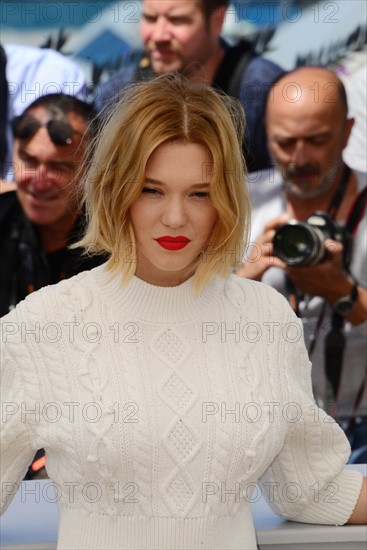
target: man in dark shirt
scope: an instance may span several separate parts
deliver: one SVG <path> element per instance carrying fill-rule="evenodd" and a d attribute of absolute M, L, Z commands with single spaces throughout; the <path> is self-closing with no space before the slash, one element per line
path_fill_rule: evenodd
<path fill-rule="evenodd" d="M 259 170 L 271 166 L 270 158 L 268 153 L 263 122 L 263 117 L 268 91 L 272 84 L 284 71 L 277 65 L 255 54 L 249 42 L 243 41 L 235 47 L 230 47 L 220 36 L 229 0 L 143 0 L 140 31 L 145 50 L 138 60 L 136 55 L 121 69 L 96 90 L 95 101 L 98 112 L 111 105 L 120 95 L 126 85 L 144 79 L 171 72 L 180 72 L 192 81 L 221 88 L 227 94 L 239 99 L 246 112 L 246 127 L 244 149 L 247 166 L 250 171 Z"/>
<path fill-rule="evenodd" d="M 81 164 L 91 132 L 87 127 L 93 116 L 93 109 L 81 100 L 62 94 L 51 94 L 39 98 L 28 107 L 22 115 L 13 121 L 15 143 L 14 152 L 14 166 L 16 191 L 0 194 L 0 256 L 2 260 L 0 267 L 0 315 L 4 315 L 29 293 L 42 287 L 96 266 L 102 262 L 102 257 L 85 257 L 80 249 L 68 249 L 68 245 L 78 240 L 82 230 L 82 217 L 77 190 Z"/>
<path fill-rule="evenodd" d="M 16 190 L 0 194 L 0 316 L 5 314 L 30 293 L 48 284 L 52 284 L 98 265 L 105 259 L 100 256 L 85 256 L 80 248 L 69 249 L 68 245 L 80 239 L 83 228 L 83 219 L 77 189 L 81 174 L 80 170 L 86 147 L 91 137 L 90 122 L 95 114 L 89 105 L 74 97 L 63 94 L 49 94 L 34 101 L 21 115 L 13 120 L 14 147 L 14 167 Z M 26 478 L 42 475 L 44 464 L 44 451 L 40 449 L 28 471 Z"/>

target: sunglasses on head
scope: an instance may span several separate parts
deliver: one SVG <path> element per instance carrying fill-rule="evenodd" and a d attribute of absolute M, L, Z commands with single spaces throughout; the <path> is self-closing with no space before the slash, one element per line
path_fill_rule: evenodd
<path fill-rule="evenodd" d="M 45 127 L 46 128 L 50 138 L 54 144 L 63 146 L 64 145 L 68 145 L 72 143 L 72 137 L 74 133 L 78 133 L 72 127 L 69 123 L 63 120 L 53 119 L 49 120 L 47 123 L 43 123 L 39 120 L 28 114 L 16 116 L 11 122 L 13 137 L 20 139 L 29 139 L 34 136 L 41 127 Z"/>

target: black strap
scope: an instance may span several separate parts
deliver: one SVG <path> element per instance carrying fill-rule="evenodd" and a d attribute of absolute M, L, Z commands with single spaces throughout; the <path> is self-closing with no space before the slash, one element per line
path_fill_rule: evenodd
<path fill-rule="evenodd" d="M 356 198 L 352 206 L 347 218 L 346 225 L 346 230 L 352 235 L 354 235 L 357 228 L 362 218 L 365 209 L 367 205 L 367 184 L 359 193 Z"/>
<path fill-rule="evenodd" d="M 345 345 L 345 336 L 343 331 L 345 319 L 339 314 L 335 312 L 332 315 L 332 326 L 324 341 L 324 347 L 325 373 L 331 385 L 335 399 L 337 400 L 339 395 Z M 345 226 L 346 232 L 350 235 L 354 235 L 357 228 L 361 220 L 367 204 L 367 185 L 357 196 L 348 215 Z M 357 392 L 353 407 L 352 414 L 355 415 L 362 398 L 365 381 L 362 381 L 362 385 Z M 344 264 L 346 272 L 349 273 L 349 267 L 351 256 L 347 250 L 344 255 Z M 348 246 L 351 248 L 351 241 Z"/>
<path fill-rule="evenodd" d="M 325 316 L 327 303 L 324 300 L 323 302 L 320 313 L 319 314 L 315 328 L 310 338 L 310 342 L 308 350 L 308 354 L 310 359 L 311 359 L 313 353 L 318 339 L 320 330 Z"/>
<path fill-rule="evenodd" d="M 256 54 L 251 43 L 246 40 L 241 40 L 236 46 L 230 47 L 224 42 L 220 43 L 225 49 L 225 55 L 216 73 L 214 81 L 214 86 L 217 86 L 229 96 L 239 98 L 240 92 L 240 87 L 244 70 L 250 59 L 256 56 Z"/>
<path fill-rule="evenodd" d="M 300 317 L 299 304 L 301 300 L 303 295 L 300 291 L 296 286 L 293 280 L 285 273 L 285 287 L 290 305 L 297 316 Z"/>
<path fill-rule="evenodd" d="M 343 317 L 337 313 L 332 313 L 332 324 L 331 329 L 325 337 L 324 346 L 324 357 L 325 373 L 327 378 L 331 385 L 334 398 L 336 397 L 338 393 L 342 369 L 345 345 L 345 336 L 343 331 L 344 321 Z"/>
<path fill-rule="evenodd" d="M 329 214 L 330 218 L 334 220 L 336 215 L 345 193 L 351 173 L 349 166 L 345 165 L 344 169 L 343 174 L 342 180 L 336 191 L 331 199 L 331 200 L 327 209 L 327 213 Z"/>

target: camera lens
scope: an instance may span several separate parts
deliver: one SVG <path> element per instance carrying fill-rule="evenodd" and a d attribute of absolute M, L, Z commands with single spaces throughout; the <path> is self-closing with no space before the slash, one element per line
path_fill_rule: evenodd
<path fill-rule="evenodd" d="M 274 237 L 273 242 L 274 254 L 288 265 L 293 266 L 303 266 L 316 264 L 321 260 L 324 254 L 324 238 L 323 234 L 318 228 L 314 228 L 303 222 L 292 221 L 278 228 Z"/>

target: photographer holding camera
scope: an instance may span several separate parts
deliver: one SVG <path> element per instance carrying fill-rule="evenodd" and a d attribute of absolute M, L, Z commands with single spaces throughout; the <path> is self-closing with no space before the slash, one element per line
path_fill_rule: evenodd
<path fill-rule="evenodd" d="M 252 245 L 246 252 L 243 266 L 237 275 L 266 282 L 284 294 L 303 321 L 306 342 L 313 365 L 312 373 L 315 396 L 319 404 L 338 420 L 349 436 L 352 447 L 362 457 L 361 444 L 365 445 L 367 432 L 366 411 L 367 302 L 366 199 L 366 174 L 351 171 L 343 161 L 342 153 L 348 142 L 355 120 L 349 118 L 345 90 L 341 81 L 329 70 L 313 67 L 302 67 L 280 78 L 270 91 L 265 118 L 269 149 L 276 168 L 250 175 L 251 198 L 253 208 L 252 231 Z"/>

